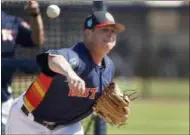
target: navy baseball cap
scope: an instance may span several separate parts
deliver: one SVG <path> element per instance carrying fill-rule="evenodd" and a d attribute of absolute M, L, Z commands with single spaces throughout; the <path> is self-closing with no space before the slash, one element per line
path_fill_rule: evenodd
<path fill-rule="evenodd" d="M 119 23 L 115 22 L 115 20 L 111 13 L 110 13 L 107 11 L 95 11 L 95 12 L 86 18 L 84 24 L 84 29 L 88 29 L 99 28 L 112 25 L 113 26 L 116 28 L 116 32 L 123 32 L 125 30 L 125 26 Z"/>

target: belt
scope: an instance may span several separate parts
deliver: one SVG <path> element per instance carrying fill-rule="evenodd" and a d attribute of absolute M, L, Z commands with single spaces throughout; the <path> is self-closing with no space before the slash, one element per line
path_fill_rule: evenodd
<path fill-rule="evenodd" d="M 46 127 L 51 130 L 55 129 L 55 128 L 59 125 L 53 122 L 49 122 L 42 120 L 38 119 L 34 117 L 33 121 L 34 121 Z M 28 110 L 25 106 L 26 105 L 22 105 L 21 109 L 23 113 L 27 116 L 29 116 L 30 112 Z"/>

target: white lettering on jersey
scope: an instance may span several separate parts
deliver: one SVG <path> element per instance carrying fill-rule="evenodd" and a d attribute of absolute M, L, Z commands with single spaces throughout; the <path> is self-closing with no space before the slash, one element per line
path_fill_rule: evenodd
<path fill-rule="evenodd" d="M 13 36 L 14 32 L 12 30 L 8 29 L 3 29 L 1 30 L 2 36 L 2 40 L 5 41 L 13 41 Z"/>

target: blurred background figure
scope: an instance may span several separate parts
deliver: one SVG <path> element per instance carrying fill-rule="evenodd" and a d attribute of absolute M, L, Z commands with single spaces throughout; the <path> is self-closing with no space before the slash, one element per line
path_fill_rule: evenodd
<path fill-rule="evenodd" d="M 44 28 L 42 19 L 40 13 L 39 5 L 37 1 L 31 0 L 27 2 L 26 9 L 27 13 L 31 20 L 30 24 L 29 24 L 20 17 L 19 17 L 12 15 L 7 14 L 6 11 L 1 11 L 1 41 L 1 58 L 5 60 L 14 59 L 15 54 L 15 50 L 18 44 L 24 47 L 32 48 L 35 47 L 40 47 L 44 42 Z M 13 67 L 5 67 L 2 63 L 1 72 L 1 89 L 2 117 L 2 133 L 3 135 L 5 131 L 5 127 L 11 104 L 12 104 L 13 100 L 12 90 L 11 85 L 14 71 L 17 70 Z M 14 12 L 16 11 L 15 9 Z"/>
<path fill-rule="evenodd" d="M 115 1 L 109 0 L 104 2 L 106 2 L 108 10 L 115 16 L 117 20 L 126 26 L 126 31 L 120 35 L 118 37 L 116 46 L 110 54 L 110 56 L 115 64 L 116 77 L 115 80 L 122 89 L 137 89 L 140 95 L 138 99 L 131 103 L 131 114 L 127 125 L 119 128 L 111 126 L 107 124 L 106 131 L 107 134 L 189 134 L 189 1 L 130 1 L 126 0 L 120 1 Z M 92 0 L 86 1 L 79 0 L 75 1 L 55 0 L 53 4 L 57 4 L 61 8 L 61 12 L 60 16 L 54 19 L 49 19 L 45 13 L 50 0 L 39 0 L 41 13 L 44 23 L 44 30 L 46 33 L 45 47 L 42 47 L 43 52 L 47 50 L 65 47 L 69 47 L 82 39 L 82 34 L 83 17 L 88 15 L 88 14 L 92 9 Z M 23 74 L 23 69 L 15 73 L 12 85 L 14 96 L 17 97 L 22 91 L 26 90 L 36 74 L 29 75 Z M 10 2 L 5 0 L 5 4 L 2 5 L 2 9 L 8 13 L 13 13 L 17 15 L 22 16 L 26 19 L 28 18 L 23 12 L 24 1 Z M 15 56 L 19 59 L 26 58 L 31 59 L 35 58 L 36 51 L 22 51 L 26 49 L 18 47 L 15 51 Z M 94 120 L 91 127 L 87 133 L 90 134 L 95 134 Z M 88 125 L 89 119 L 87 119 L 83 122 L 84 127 Z M 9 69 L 15 65 L 10 63 Z M 24 69 L 29 67 L 23 67 Z M 103 130 L 99 127 L 102 132 Z"/>
<path fill-rule="evenodd" d="M 156 55 L 158 55 L 160 62 L 159 61 L 160 65 L 160 70 L 158 71 L 160 76 L 165 77 L 177 77 L 177 68 L 174 58 L 175 60 L 175 54 L 176 56 L 174 48 L 170 45 L 166 43 L 161 43 L 157 53 L 159 53 Z"/>

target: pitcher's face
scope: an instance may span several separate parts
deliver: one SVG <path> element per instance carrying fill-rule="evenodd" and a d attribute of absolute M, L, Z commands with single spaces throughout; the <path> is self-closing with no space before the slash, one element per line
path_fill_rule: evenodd
<path fill-rule="evenodd" d="M 94 51 L 101 54 L 105 54 L 109 53 L 110 49 L 111 51 L 114 46 L 115 46 L 116 42 L 116 28 L 115 30 L 114 26 L 110 25 L 111 26 L 105 26 L 100 28 L 96 28 L 90 32 L 89 37 L 90 40 L 92 44 L 91 48 L 93 48 L 93 52 Z"/>

